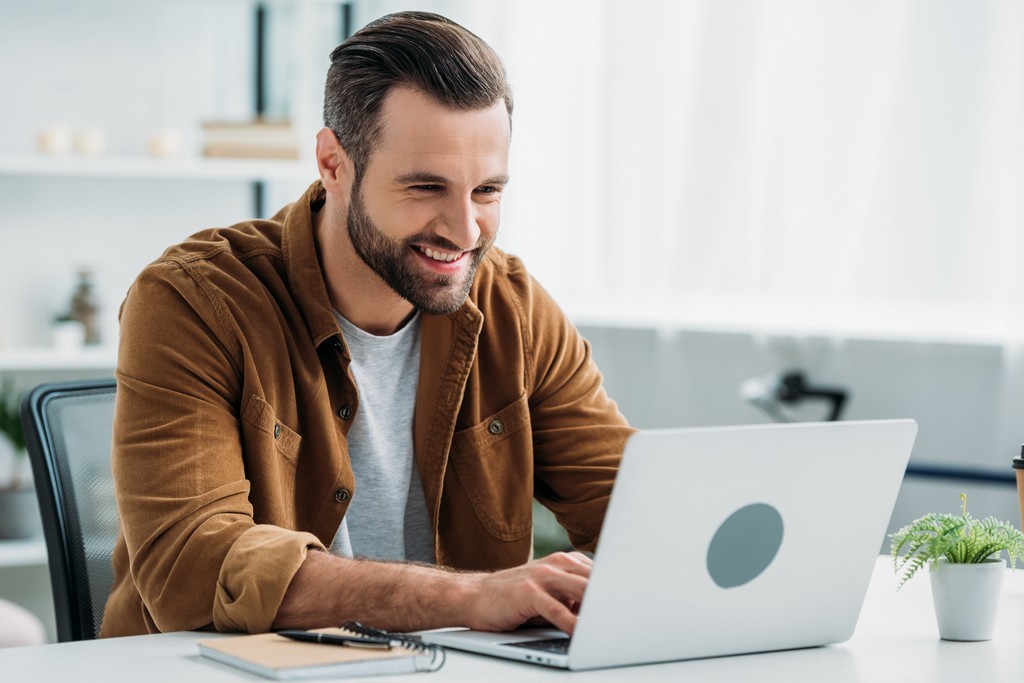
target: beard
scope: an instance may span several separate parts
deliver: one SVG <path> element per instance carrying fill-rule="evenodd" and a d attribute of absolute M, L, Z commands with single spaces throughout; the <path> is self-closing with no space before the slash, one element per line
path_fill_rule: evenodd
<path fill-rule="evenodd" d="M 451 252 L 462 252 L 461 248 L 450 241 L 436 235 L 425 233 L 411 236 L 401 241 L 393 240 L 377 227 L 367 213 L 362 198 L 358 182 L 353 188 L 347 219 L 347 227 L 351 243 L 359 256 L 393 291 L 419 309 L 430 315 L 447 315 L 460 309 L 467 298 L 480 262 L 493 241 L 481 237 L 471 252 L 466 255 L 470 260 L 468 266 L 461 275 L 425 274 L 415 263 L 414 245 L 427 246 Z"/>

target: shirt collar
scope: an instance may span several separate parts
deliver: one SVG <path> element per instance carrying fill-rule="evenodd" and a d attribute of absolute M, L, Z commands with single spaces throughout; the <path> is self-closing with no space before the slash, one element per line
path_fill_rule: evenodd
<path fill-rule="evenodd" d="M 326 340 L 341 333 L 334 316 L 319 260 L 313 233 L 313 215 L 323 207 L 325 200 L 325 191 L 319 179 L 311 185 L 299 200 L 284 209 L 282 242 L 284 259 L 290 288 L 304 316 L 309 334 L 317 347 Z"/>

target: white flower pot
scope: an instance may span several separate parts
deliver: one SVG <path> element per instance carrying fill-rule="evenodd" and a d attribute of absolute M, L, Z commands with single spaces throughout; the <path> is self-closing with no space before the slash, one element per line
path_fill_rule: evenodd
<path fill-rule="evenodd" d="M 1006 563 L 1001 559 L 975 564 L 950 563 L 944 558 L 940 558 L 933 569 L 929 572 L 940 637 L 945 640 L 966 641 L 992 640 L 1000 594 L 1006 571 Z"/>
<path fill-rule="evenodd" d="M 76 320 L 63 321 L 55 322 L 52 329 L 52 337 L 53 345 L 57 352 L 65 354 L 73 353 L 79 351 L 83 347 L 85 340 L 85 328 L 83 324 Z"/>

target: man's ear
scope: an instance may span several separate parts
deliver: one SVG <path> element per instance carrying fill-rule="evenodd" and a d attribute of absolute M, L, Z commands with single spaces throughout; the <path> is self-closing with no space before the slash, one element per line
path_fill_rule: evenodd
<path fill-rule="evenodd" d="M 353 162 L 338 140 L 333 131 L 325 127 L 317 133 L 316 158 L 319 172 L 322 183 L 327 192 L 339 194 L 347 198 L 350 194 L 355 175 Z"/>

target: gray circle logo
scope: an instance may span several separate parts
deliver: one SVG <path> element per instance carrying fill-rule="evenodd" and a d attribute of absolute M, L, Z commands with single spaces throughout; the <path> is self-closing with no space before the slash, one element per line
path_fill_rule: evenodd
<path fill-rule="evenodd" d="M 709 574 L 717 585 L 723 588 L 737 587 L 749 582 L 761 574 L 773 561 L 783 541 L 783 521 L 779 512 L 769 504 L 758 503 L 745 506 L 732 514 L 721 524 L 712 539 L 707 552 L 707 566 Z"/>

